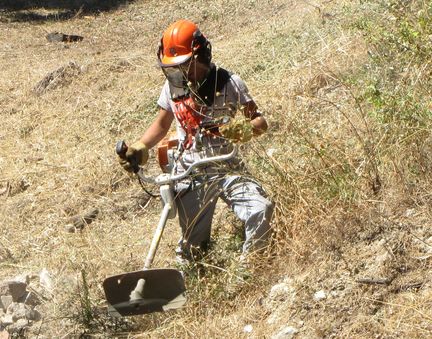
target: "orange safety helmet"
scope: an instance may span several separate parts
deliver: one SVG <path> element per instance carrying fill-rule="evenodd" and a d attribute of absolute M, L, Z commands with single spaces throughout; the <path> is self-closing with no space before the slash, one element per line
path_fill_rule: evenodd
<path fill-rule="evenodd" d="M 159 63 L 161 67 L 177 66 L 189 60 L 193 55 L 197 55 L 202 58 L 201 61 L 210 64 L 211 58 L 211 44 L 201 32 L 196 24 L 187 20 L 179 20 L 170 25 L 163 34 L 161 41 L 159 45 L 158 54 Z"/>

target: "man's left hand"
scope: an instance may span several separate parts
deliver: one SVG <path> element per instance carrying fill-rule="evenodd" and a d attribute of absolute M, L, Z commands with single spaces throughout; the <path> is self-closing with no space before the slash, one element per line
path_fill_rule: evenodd
<path fill-rule="evenodd" d="M 247 142 L 251 140 L 253 136 L 253 127 L 250 120 L 244 119 L 231 119 L 230 122 L 226 124 L 219 127 L 219 131 L 221 135 L 232 142 L 236 143 L 240 142 L 243 143 Z"/>

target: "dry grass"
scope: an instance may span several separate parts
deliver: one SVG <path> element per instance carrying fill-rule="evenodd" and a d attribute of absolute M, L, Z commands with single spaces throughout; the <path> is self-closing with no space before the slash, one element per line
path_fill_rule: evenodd
<path fill-rule="evenodd" d="M 430 124 L 426 118 L 422 126 L 411 126 L 402 133 L 397 124 L 385 124 L 371 113 L 374 109 L 363 97 L 370 73 L 367 42 L 352 26 L 366 11 L 372 19 L 379 12 L 376 4 L 351 2 L 261 1 L 229 1 L 206 3 L 181 1 L 161 6 L 157 1 L 137 1 L 111 12 L 80 13 L 72 19 L 14 23 L 14 16 L 2 11 L 0 46 L 2 76 L 0 80 L 1 119 L 0 192 L 0 223 L 0 278 L 9 278 L 24 272 L 36 274 L 45 268 L 53 275 L 55 294 L 46 294 L 41 309 L 44 319 L 28 336 L 43 332 L 49 337 L 88 335 L 143 338 L 152 337 L 270 337 L 287 324 L 299 328 L 299 337 L 427 337 L 431 332 L 431 270 L 430 195 Z M 263 183 L 277 205 L 274 221 L 275 236 L 270 252 L 256 262 L 255 274 L 242 289 L 231 291 L 226 287 L 236 274 L 236 244 L 228 234 L 234 221 L 226 222 L 225 209 L 218 209 L 216 233 L 219 241 L 207 262 L 221 268 L 209 269 L 203 277 L 191 271 L 188 280 L 190 302 L 182 311 L 115 321 L 104 316 L 102 282 L 106 276 L 141 267 L 159 212 L 159 202 L 153 199 L 148 204 L 135 179 L 127 176 L 116 163 L 113 147 L 118 139 L 132 140 L 138 137 L 153 117 L 163 77 L 156 66 L 155 51 L 161 31 L 175 19 L 185 17 L 197 21 L 213 42 L 215 62 L 243 76 L 260 107 L 265 111 L 272 127 L 267 136 L 255 141 L 243 150 L 251 170 Z M 180 232 L 175 221 L 168 224 L 154 267 L 173 266 L 173 249 Z M 62 79 L 57 86 L 38 96 L 32 90 L 47 74 L 73 61 L 81 68 Z M 101 210 L 97 219 L 81 232 L 71 234 L 63 231 L 69 217 L 93 208 Z M 293 299 L 266 307 L 271 286 L 287 278 L 295 292 Z M 50 44 L 44 35 L 54 31 L 85 36 L 83 42 L 72 44 Z M 391 278 L 389 285 L 360 283 L 361 278 Z M 323 302 L 314 302 L 312 294 L 324 289 L 329 297 Z M 425 76 L 427 68 L 413 68 L 413 78 Z M 253 325 L 253 333 L 243 333 L 245 324 Z M 420 163 L 424 171 L 416 172 L 412 164 Z M 149 170 L 157 172 L 156 164 L 150 163 Z M 54 10 L 37 10 L 42 16 Z M 33 287 L 42 292 L 35 278 Z"/>

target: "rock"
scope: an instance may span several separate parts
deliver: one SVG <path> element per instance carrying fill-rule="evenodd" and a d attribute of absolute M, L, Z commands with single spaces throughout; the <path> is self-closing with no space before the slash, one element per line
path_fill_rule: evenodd
<path fill-rule="evenodd" d="M 71 82 L 73 78 L 80 74 L 82 71 L 81 67 L 75 62 L 71 61 L 66 65 L 59 68 L 51 72 L 38 82 L 33 89 L 33 92 L 37 95 L 41 95 L 46 92 L 60 86 L 65 85 Z"/>
<path fill-rule="evenodd" d="M 293 338 L 298 331 L 296 328 L 290 326 L 286 326 L 277 334 L 271 337 L 273 339 L 288 339 Z"/>
<path fill-rule="evenodd" d="M 0 296 L 9 295 L 9 287 L 7 282 L 4 282 L 0 283 Z"/>
<path fill-rule="evenodd" d="M 53 285 L 51 276 L 47 269 L 45 268 L 43 268 L 39 275 L 40 283 L 47 291 L 51 293 L 53 289 Z"/>
<path fill-rule="evenodd" d="M 406 217 L 410 217 L 414 215 L 415 215 L 416 210 L 414 209 L 408 209 L 405 211 L 405 215 Z"/>
<path fill-rule="evenodd" d="M 32 309 L 27 309 L 26 312 L 25 316 L 27 320 L 34 321 L 39 321 L 41 319 L 41 315 L 38 310 Z"/>
<path fill-rule="evenodd" d="M 316 301 L 320 301 L 327 298 L 326 294 L 324 290 L 319 290 L 321 291 L 318 291 L 314 294 L 313 299 Z"/>
<path fill-rule="evenodd" d="M 9 292 L 12 297 L 13 301 L 17 301 L 18 300 L 26 293 L 27 285 L 26 283 L 18 281 L 10 281 L 8 282 L 9 288 Z"/>
<path fill-rule="evenodd" d="M 331 290 L 330 295 L 332 298 L 336 298 L 340 296 L 341 293 L 338 291 L 332 291 Z"/>
<path fill-rule="evenodd" d="M 269 296 L 270 299 L 276 301 L 282 301 L 287 299 L 291 291 L 292 291 L 290 287 L 287 283 L 283 282 L 273 286 L 270 291 Z"/>
<path fill-rule="evenodd" d="M 67 43 L 74 42 L 78 42 L 83 40 L 84 39 L 82 36 L 74 35 L 70 35 L 57 32 L 53 32 L 46 35 L 46 39 L 50 42 L 69 42 Z"/>
<path fill-rule="evenodd" d="M 270 148 L 266 150 L 266 154 L 270 157 L 274 156 L 273 155 L 276 151 L 276 149 L 274 148 Z"/>
<path fill-rule="evenodd" d="M 0 318 L 0 325 L 4 326 L 5 327 L 10 325 L 14 323 L 13 322 L 12 315 L 10 314 L 5 314 L 4 316 Z"/>
<path fill-rule="evenodd" d="M 30 275 L 28 274 L 23 274 L 19 275 L 14 278 L 13 277 L 13 281 L 22 282 L 20 283 L 25 283 L 27 286 L 30 282 Z"/>
<path fill-rule="evenodd" d="M 0 329 L 0 339 L 9 339 L 9 332 L 5 331 L 7 330 L 1 331 Z"/>
<path fill-rule="evenodd" d="M 6 313 L 12 315 L 12 318 L 14 322 L 18 320 L 18 319 L 22 319 L 26 318 L 26 314 L 27 308 L 23 303 L 19 303 L 13 302 L 8 308 Z"/>
<path fill-rule="evenodd" d="M 19 302 L 23 303 L 26 305 L 31 306 L 35 306 L 41 303 L 38 297 L 35 293 L 27 291 L 18 301 Z"/>
<path fill-rule="evenodd" d="M 294 301 L 296 296 L 296 291 L 294 287 L 294 283 L 292 279 L 287 278 L 282 282 L 277 284 L 272 287 L 267 298 L 264 301 L 263 305 L 268 311 L 273 312 L 283 303 L 289 303 Z"/>
<path fill-rule="evenodd" d="M 251 333 L 253 330 L 253 326 L 249 324 L 248 323 L 245 327 L 244 325 L 243 332 L 246 333 Z"/>
<path fill-rule="evenodd" d="M 67 231 L 72 233 L 76 230 L 81 230 L 86 226 L 93 222 L 99 214 L 99 210 L 97 209 L 92 209 L 82 214 L 84 215 L 76 215 L 71 217 L 68 221 L 66 226 L 65 227 Z M 71 225 L 72 227 L 72 224 L 75 230 L 72 230 Z"/>
<path fill-rule="evenodd" d="M 279 313 L 277 311 L 273 311 L 270 315 L 267 320 L 267 323 L 271 325 L 274 324 L 275 324 L 279 321 L 280 317 Z"/>
<path fill-rule="evenodd" d="M 12 296 L 8 295 L 2 295 L 1 297 L 0 295 L 0 299 L 2 306 L 3 309 L 6 313 L 6 311 L 9 306 L 13 301 L 13 300 Z"/>
<path fill-rule="evenodd" d="M 11 280 L 13 281 L 7 281 L 3 282 L 0 286 L 0 295 L 3 296 L 12 296 L 13 301 L 17 301 L 19 298 L 23 296 L 26 291 L 27 285 L 26 283 L 19 281 Z"/>
<path fill-rule="evenodd" d="M 65 231 L 69 233 L 75 233 L 76 231 L 76 229 L 74 225 L 72 224 L 68 224 L 66 225 L 65 226 Z"/>
<path fill-rule="evenodd" d="M 9 333 L 14 334 L 18 333 L 17 334 L 21 337 L 22 335 L 24 338 L 24 330 L 29 327 L 29 321 L 26 319 L 19 319 L 13 324 L 8 327 L 8 329 Z"/>

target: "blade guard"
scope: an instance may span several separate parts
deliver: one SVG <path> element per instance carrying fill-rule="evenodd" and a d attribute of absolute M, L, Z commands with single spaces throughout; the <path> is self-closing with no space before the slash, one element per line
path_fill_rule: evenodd
<path fill-rule="evenodd" d="M 173 269 L 150 269 L 126 273 L 109 277 L 104 280 L 103 285 L 107 301 L 111 306 L 108 311 L 113 315 L 127 316 L 143 314 L 155 312 L 161 312 L 170 309 L 182 307 L 186 300 L 184 293 L 186 290 L 184 280 L 180 271 Z M 142 294 L 142 299 L 135 300 L 131 300 L 130 296 L 132 291 L 134 291 L 140 278 L 145 280 L 144 287 Z"/>

